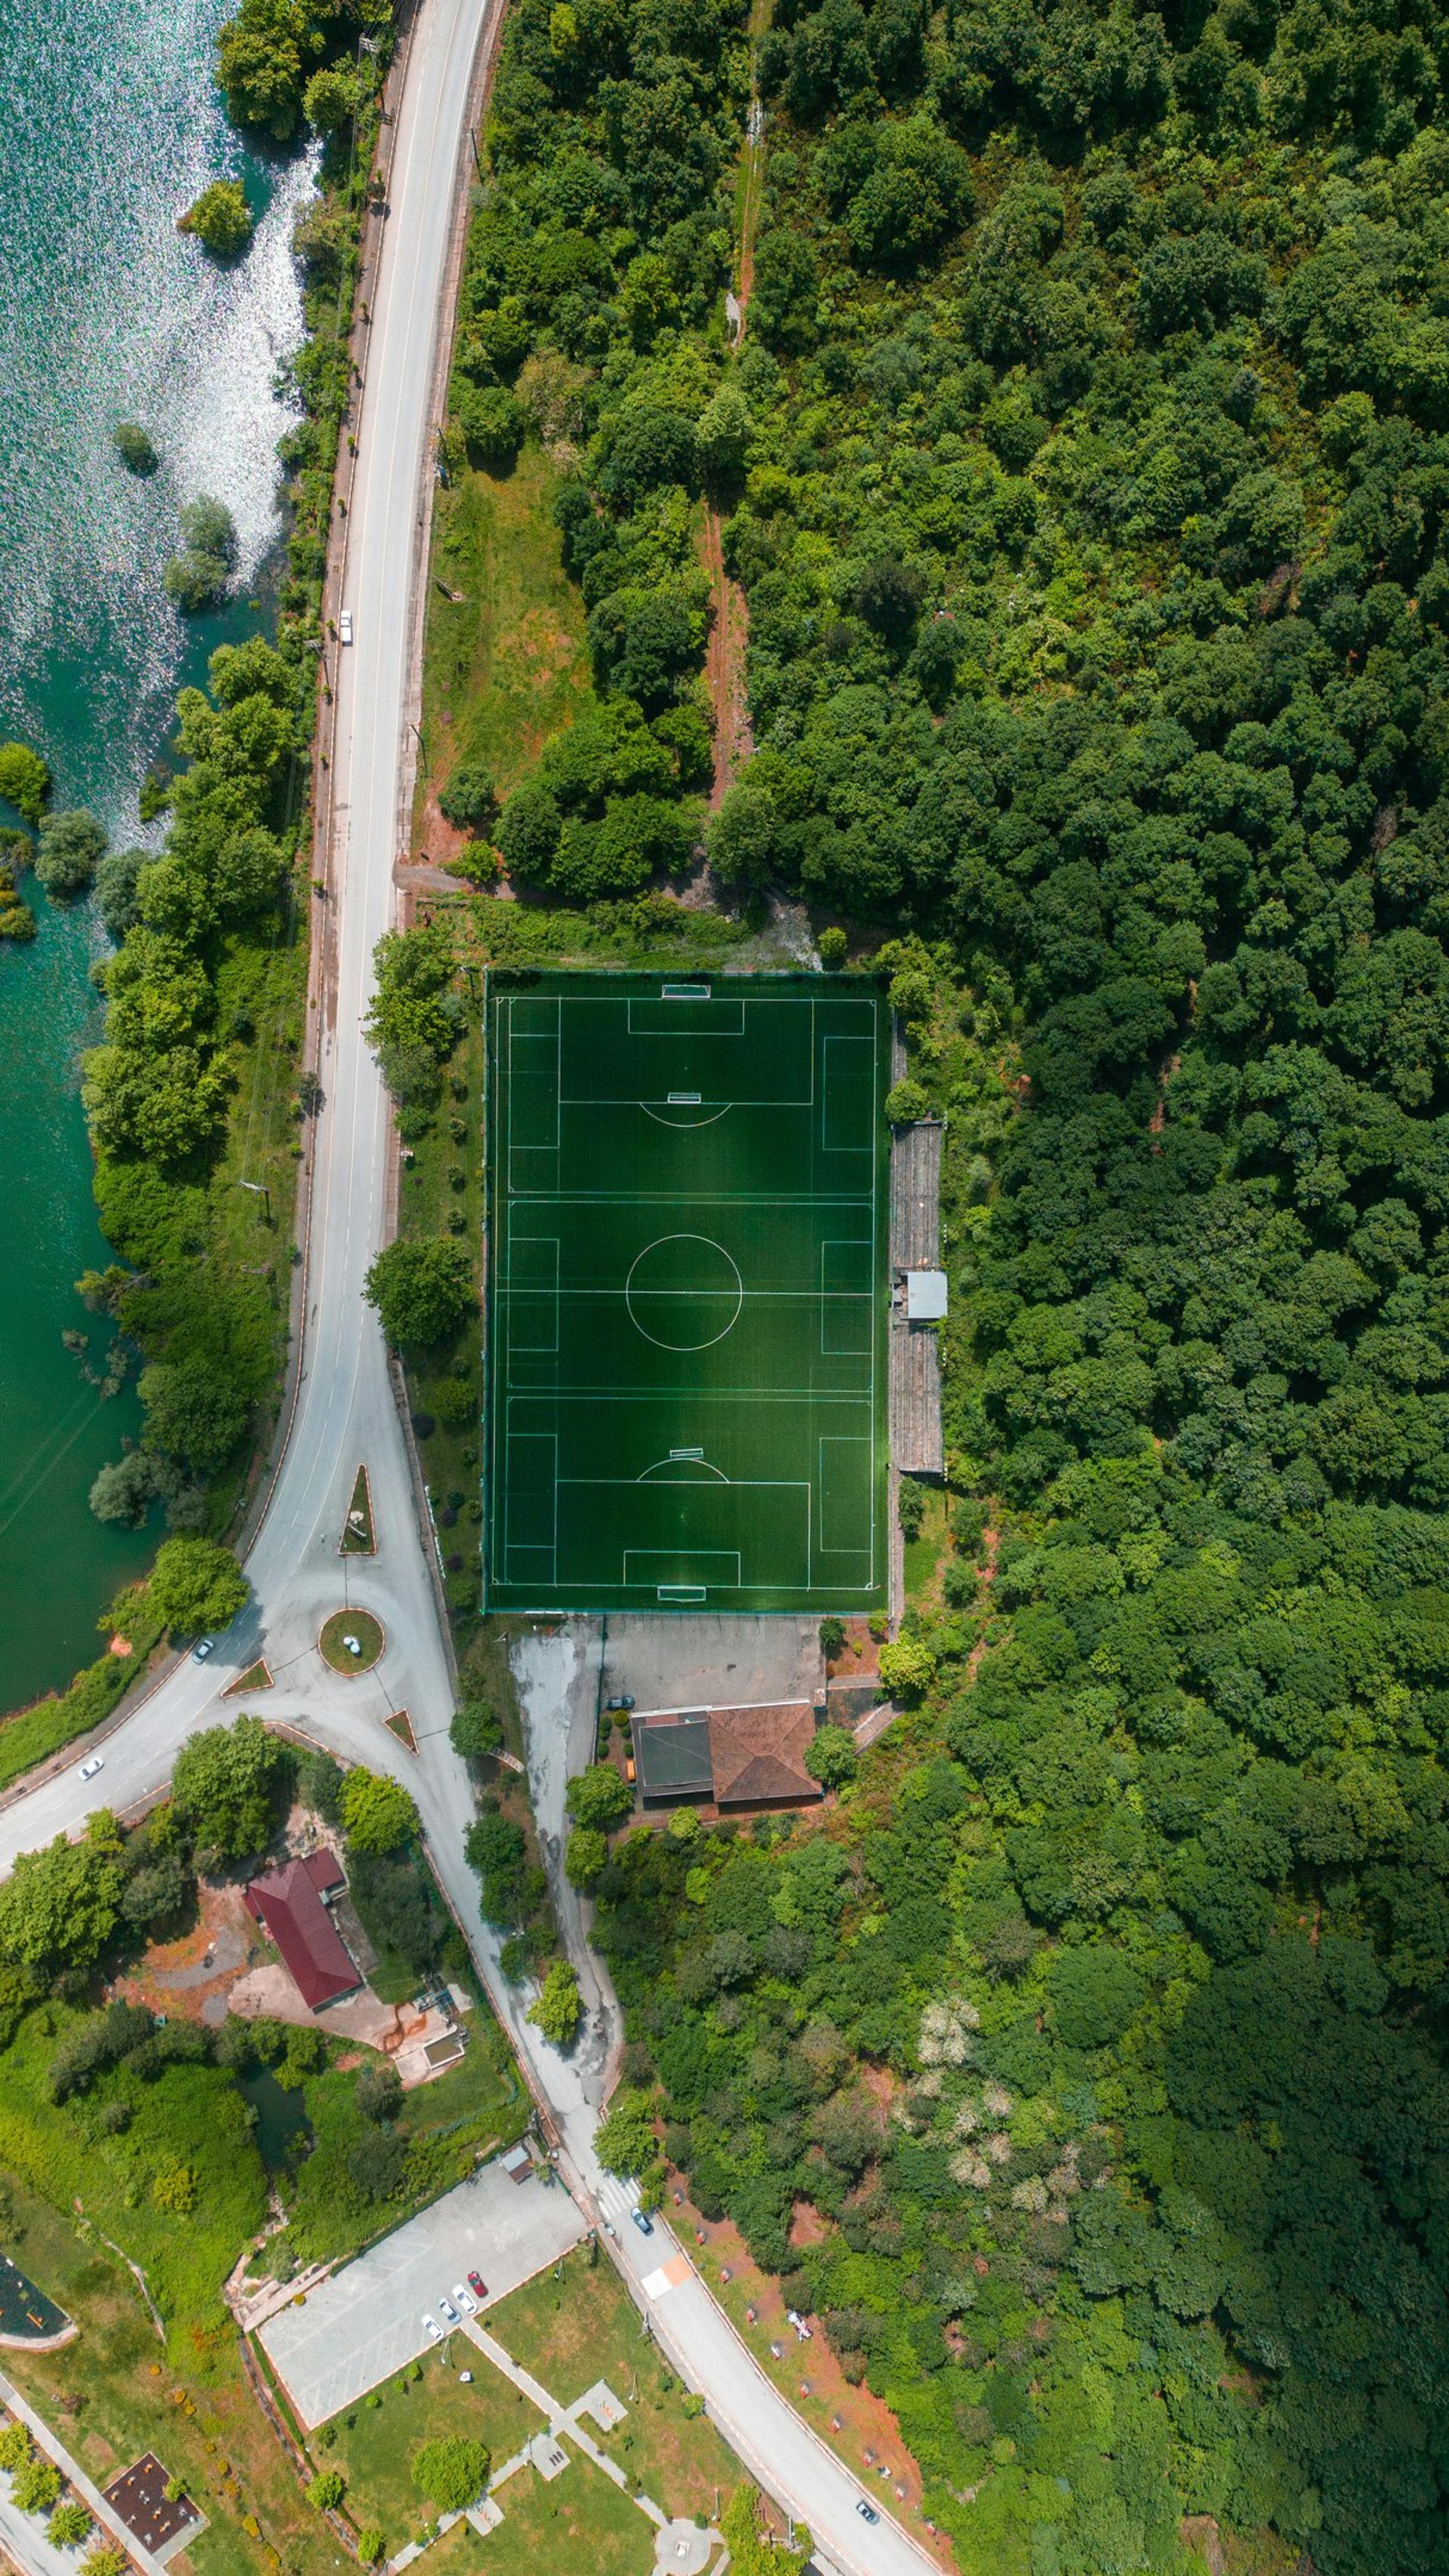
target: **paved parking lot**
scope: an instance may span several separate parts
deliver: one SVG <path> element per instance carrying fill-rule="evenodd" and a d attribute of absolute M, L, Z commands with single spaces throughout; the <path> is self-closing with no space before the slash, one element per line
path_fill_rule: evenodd
<path fill-rule="evenodd" d="M 818 1695 L 825 1682 L 816 1615 L 677 1612 L 667 1615 L 609 1617 L 603 1693 L 631 1693 L 640 1709 L 773 1703 Z"/>
<path fill-rule="evenodd" d="M 531 2176 L 519 2185 L 494 2161 L 308 2294 L 304 2305 L 286 2307 L 260 2330 L 261 2341 L 304 2426 L 310 2429 L 352 2403 L 430 2346 L 421 2318 L 426 2309 L 445 2325 L 438 2300 L 475 2268 L 487 2284 L 487 2308 L 566 2252 L 584 2233 L 584 2220 L 561 2183 L 545 2185 Z"/>

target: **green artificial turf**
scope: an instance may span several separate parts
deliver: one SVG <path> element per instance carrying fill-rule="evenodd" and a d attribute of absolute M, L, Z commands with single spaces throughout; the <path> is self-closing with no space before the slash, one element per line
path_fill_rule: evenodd
<path fill-rule="evenodd" d="M 488 1603 L 494 1608 L 868 1609 L 885 1603 L 887 1147 L 882 1105 L 889 1072 L 889 1005 L 873 985 L 825 985 L 819 977 L 719 977 L 543 972 L 496 981 L 489 993 L 489 1450 L 485 1526 Z"/>

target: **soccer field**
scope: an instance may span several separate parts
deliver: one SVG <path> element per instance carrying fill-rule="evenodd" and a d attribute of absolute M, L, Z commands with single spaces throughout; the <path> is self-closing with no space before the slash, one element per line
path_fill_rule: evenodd
<path fill-rule="evenodd" d="M 702 979 L 560 972 L 512 978 L 488 992 L 489 1091 L 488 1440 L 484 1570 L 490 1608 L 711 1608 L 839 1610 L 885 1606 L 885 1519 L 889 1007 L 883 995 L 806 977 Z"/>

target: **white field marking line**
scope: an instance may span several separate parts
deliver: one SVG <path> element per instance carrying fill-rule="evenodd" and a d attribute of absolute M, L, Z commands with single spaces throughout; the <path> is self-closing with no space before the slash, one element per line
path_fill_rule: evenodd
<path fill-rule="evenodd" d="M 650 1104 L 641 1102 L 636 1105 L 656 1123 L 672 1131 L 682 1133 L 694 1132 L 718 1122 L 736 1104 L 727 1103 L 705 1115 L 694 1117 L 667 1116 Z"/>
<path fill-rule="evenodd" d="M 679 1192 L 527 1192 L 513 1188 L 511 1159 L 512 1115 L 511 1089 L 512 1063 L 512 997 L 509 1001 L 508 1095 L 509 1161 L 502 1185 L 504 1208 L 510 1211 L 515 1203 L 554 1207 L 603 1205 L 639 1209 L 656 1205 L 683 1206 L 726 1204 L 732 1207 L 753 1206 L 761 1207 L 823 1205 L 869 1210 L 871 1271 L 874 1278 L 878 1250 L 881 1178 L 878 1140 L 868 1146 L 849 1150 L 872 1152 L 874 1166 L 868 1192 L 832 1189 L 802 1198 L 799 1193 L 752 1193 L 740 1197 L 716 1189 L 697 1195 Z M 520 1401 L 554 1398 L 568 1402 L 657 1403 L 664 1400 L 657 1391 L 648 1390 L 529 1388 L 515 1383 L 507 1351 L 494 1364 L 503 1371 L 503 1407 L 495 1406 L 493 1498 L 489 1516 L 490 1556 L 496 1556 L 499 1501 L 498 1448 L 506 1434 L 497 1418 L 500 1411 L 507 1413 L 515 1396 Z M 868 1404 L 871 1427 L 863 1436 L 875 1443 L 879 1428 L 874 1419 L 877 1399 L 879 1316 L 867 1352 L 825 1353 L 822 1348 L 822 1358 L 869 1358 L 868 1387 L 856 1390 L 778 1389 L 759 1390 L 710 1388 L 706 1391 L 712 1400 L 788 1403 Z M 562 1041 L 564 1009 L 582 1002 L 582 997 L 559 996 L 556 1021 L 557 1045 L 556 1133 L 560 1142 L 555 1150 L 563 1151 L 562 1107 L 637 1106 L 652 1116 L 656 1114 L 649 1104 L 638 1100 L 614 1100 L 607 1095 L 565 1096 L 562 1086 Z M 735 1317 L 711 1343 L 693 1346 L 708 1349 L 724 1338 L 751 1299 L 759 1303 L 822 1302 L 828 1297 L 844 1302 L 859 1302 L 859 1297 L 843 1291 L 775 1290 L 742 1291 Z M 811 1011 L 810 1069 L 811 1075 L 809 1102 L 790 1101 L 729 1103 L 716 1114 L 723 1115 L 731 1106 L 784 1108 L 814 1106 L 818 1097 L 823 1102 L 823 1087 L 815 1081 L 817 1006 L 815 1000 L 798 998 L 793 1006 Z M 878 1002 L 872 997 L 870 1003 L 871 1035 L 856 1042 L 872 1045 L 873 1070 L 878 1088 L 881 1015 Z M 867 1588 L 874 1589 L 880 1513 L 879 1499 L 873 1489 L 871 1507 L 870 1570 Z M 581 1302 L 617 1300 L 618 1290 L 573 1289 L 560 1292 L 560 1298 L 578 1298 Z M 555 1480 L 555 1564 L 557 1556 L 557 1492 L 560 1484 L 601 1484 L 623 1480 L 568 1478 Z M 741 1485 L 767 1487 L 773 1483 L 793 1489 L 801 1480 L 740 1479 Z M 814 1492 L 806 1479 L 807 1512 L 813 1522 Z M 655 1336 L 644 1333 L 645 1338 L 668 1350 L 675 1346 L 657 1343 Z M 873 1290 L 865 1293 L 873 1305 L 877 1301 Z M 851 1586 L 821 1587 L 850 1591 Z M 506 1284 L 500 1291 L 502 1298 L 509 1294 Z M 826 1033 L 822 1031 L 821 1064 Z M 750 1005 L 742 998 L 742 1014 Z M 704 1032 L 700 1034 L 732 1034 L 736 1032 Z M 703 1295 L 708 1291 L 677 1292 Z M 660 1119 L 660 1124 L 681 1124 Z M 873 1473 L 872 1488 L 879 1480 Z"/>

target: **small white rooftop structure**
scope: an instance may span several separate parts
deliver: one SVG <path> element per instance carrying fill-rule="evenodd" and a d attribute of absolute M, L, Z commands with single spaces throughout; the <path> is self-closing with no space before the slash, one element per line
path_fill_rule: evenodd
<path fill-rule="evenodd" d="M 908 1322 L 934 1322 L 945 1318 L 948 1310 L 947 1274 L 937 1269 L 908 1270 L 905 1276 L 905 1309 Z"/>

